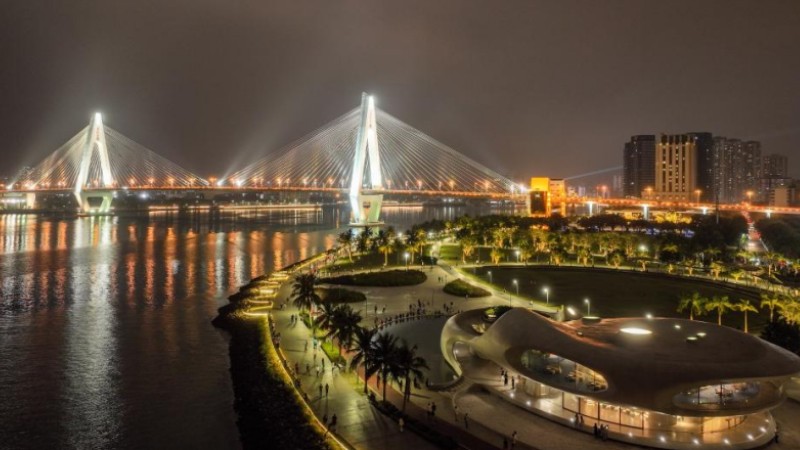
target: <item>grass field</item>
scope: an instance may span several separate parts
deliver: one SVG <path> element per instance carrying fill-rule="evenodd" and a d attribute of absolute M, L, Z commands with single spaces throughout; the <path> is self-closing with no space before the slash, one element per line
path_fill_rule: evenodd
<path fill-rule="evenodd" d="M 550 303 L 568 305 L 586 314 L 585 298 L 590 298 L 591 314 L 603 317 L 622 317 L 643 316 L 649 313 L 657 317 L 677 317 L 688 318 L 688 312 L 679 314 L 676 310 L 681 296 L 696 291 L 706 297 L 726 295 L 732 303 L 747 298 L 758 307 L 759 297 L 754 291 L 736 287 L 660 274 L 639 273 L 624 271 L 572 268 L 530 267 L 512 268 L 490 267 L 476 269 L 476 275 L 488 280 L 487 272 L 491 270 L 493 283 L 499 287 L 514 291 L 513 280 L 518 279 L 520 295 L 545 300 L 543 289 L 547 287 L 550 293 Z M 758 332 L 768 320 L 768 310 L 757 314 L 749 313 L 750 332 Z M 723 325 L 742 328 L 743 314 L 736 311 L 727 311 L 723 317 Z M 716 311 L 700 316 L 701 320 L 716 322 Z"/>

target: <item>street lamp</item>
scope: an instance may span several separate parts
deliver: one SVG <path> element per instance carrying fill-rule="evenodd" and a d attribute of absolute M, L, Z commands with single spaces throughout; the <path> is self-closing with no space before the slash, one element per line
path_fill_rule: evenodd
<path fill-rule="evenodd" d="M 404 252 L 403 256 L 404 256 L 406 268 L 406 270 L 408 270 L 408 266 L 409 254 L 408 252 Z"/>
<path fill-rule="evenodd" d="M 591 315 L 590 310 L 591 305 L 590 303 L 590 299 L 585 297 L 584 302 L 587 306 L 587 316 L 589 316 Z"/>
<path fill-rule="evenodd" d="M 520 250 L 516 249 L 518 250 L 515 250 L 515 252 L 517 259 L 518 264 L 520 261 Z"/>
<path fill-rule="evenodd" d="M 492 272 L 490 271 L 488 271 L 488 275 L 490 283 L 491 284 L 493 284 L 492 277 Z"/>
<path fill-rule="evenodd" d="M 696 196 L 696 203 L 700 204 L 700 196 L 702 192 L 702 190 L 698 189 L 694 191 L 694 192 Z"/>
<path fill-rule="evenodd" d="M 518 281 L 517 279 L 513 279 L 512 282 L 516 289 L 516 295 L 519 296 L 519 286 Z"/>
<path fill-rule="evenodd" d="M 545 287 L 542 289 L 546 296 L 546 304 L 549 305 L 549 288 L 547 287 Z"/>
<path fill-rule="evenodd" d="M 752 201 L 753 191 L 749 190 L 746 193 L 746 194 L 748 198 L 748 203 L 752 203 Z"/>

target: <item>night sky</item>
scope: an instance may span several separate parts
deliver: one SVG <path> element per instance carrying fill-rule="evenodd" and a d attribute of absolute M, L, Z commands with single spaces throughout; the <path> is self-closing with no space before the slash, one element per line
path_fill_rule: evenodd
<path fill-rule="evenodd" d="M 800 177 L 800 1 L 550 1 L 246 1 L 176 0 L 96 1 L 11 0 L 0 4 L 0 174 L 12 174 L 22 164 L 35 164 L 84 126 L 94 110 L 103 111 L 107 125 L 202 176 L 223 175 L 301 136 L 358 105 L 362 90 L 374 94 L 380 108 L 505 175 L 522 180 L 534 175 L 569 176 L 621 164 L 622 144 L 633 134 L 698 131 L 762 141 L 762 151 L 789 154 L 792 174 Z"/>

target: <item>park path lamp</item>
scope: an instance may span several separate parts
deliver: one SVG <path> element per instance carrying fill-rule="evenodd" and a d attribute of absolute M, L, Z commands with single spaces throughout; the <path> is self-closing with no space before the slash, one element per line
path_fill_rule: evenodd
<path fill-rule="evenodd" d="M 587 316 L 591 316 L 591 312 L 590 311 L 591 306 L 590 299 L 585 297 L 584 302 L 587 306 Z"/>
<path fill-rule="evenodd" d="M 549 305 L 549 288 L 547 287 L 545 287 L 542 289 L 546 296 L 546 304 Z"/>
<path fill-rule="evenodd" d="M 521 262 L 520 261 L 520 250 L 516 249 L 518 250 L 515 250 L 515 252 L 517 259 L 517 263 Z"/>
<path fill-rule="evenodd" d="M 516 295 L 519 296 L 519 286 L 518 281 L 517 279 L 513 279 L 512 282 L 516 289 Z"/>
<path fill-rule="evenodd" d="M 409 253 L 407 252 L 406 251 L 403 255 L 405 260 L 406 270 L 408 270 Z"/>
<path fill-rule="evenodd" d="M 487 273 L 489 278 L 490 284 L 493 284 L 492 275 L 492 271 L 488 271 Z"/>

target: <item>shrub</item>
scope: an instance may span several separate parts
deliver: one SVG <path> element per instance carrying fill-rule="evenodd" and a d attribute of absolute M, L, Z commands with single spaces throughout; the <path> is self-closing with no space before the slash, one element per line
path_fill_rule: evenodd
<path fill-rule="evenodd" d="M 489 291 L 480 287 L 472 285 L 460 279 L 457 279 L 446 284 L 443 288 L 444 292 L 455 296 L 464 297 L 468 295 L 470 297 L 484 297 L 492 295 Z"/>
<path fill-rule="evenodd" d="M 366 295 L 361 292 L 351 290 L 343 288 L 334 287 L 334 288 L 317 289 L 324 302 L 339 303 L 351 303 L 364 302 L 366 299 Z"/>
<path fill-rule="evenodd" d="M 417 285 L 422 283 L 428 278 L 423 272 L 416 270 L 391 270 L 387 271 L 363 273 L 326 278 L 320 280 L 320 283 L 359 286 L 388 287 Z"/>

